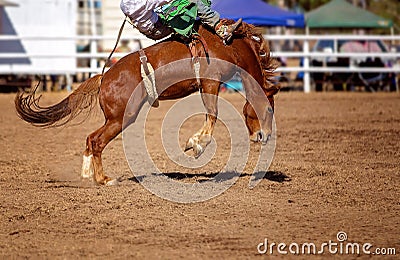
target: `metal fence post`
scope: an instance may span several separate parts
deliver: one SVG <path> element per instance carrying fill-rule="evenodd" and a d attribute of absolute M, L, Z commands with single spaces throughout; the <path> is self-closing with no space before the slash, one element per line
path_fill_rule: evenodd
<path fill-rule="evenodd" d="M 304 91 L 306 93 L 311 93 L 310 80 L 309 61 L 310 63 L 309 54 L 309 43 L 308 39 L 305 39 L 303 45 L 303 53 L 304 57 L 303 62 L 304 75 L 303 79 Z"/>
<path fill-rule="evenodd" d="M 90 67 L 94 72 L 97 68 L 97 60 L 95 57 L 97 53 L 97 43 L 95 39 L 91 39 L 90 44 L 90 52 L 92 55 L 92 57 L 90 61 Z M 94 1 L 92 0 L 90 0 L 90 12 L 91 26 L 91 30 L 92 36 L 96 36 L 97 34 L 96 22 L 95 11 Z M 91 73 L 94 74 L 96 73 Z"/>

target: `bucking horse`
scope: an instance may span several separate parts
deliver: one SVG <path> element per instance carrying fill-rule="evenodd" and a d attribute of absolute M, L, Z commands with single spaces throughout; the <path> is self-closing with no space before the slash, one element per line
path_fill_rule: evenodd
<path fill-rule="evenodd" d="M 65 125 L 82 113 L 89 114 L 99 103 L 105 118 L 104 125 L 89 135 L 86 140 L 86 148 L 83 155 L 82 177 L 91 177 L 98 185 L 109 185 L 118 182 L 105 174 L 102 165 L 102 153 L 107 144 L 111 141 L 127 127 L 135 121 L 144 103 L 149 100 L 150 95 L 143 81 L 147 74 L 143 75 L 143 62 L 150 64 L 153 70 L 153 81 L 156 93 L 154 104 L 159 101 L 182 98 L 196 92 L 200 92 L 206 112 L 206 117 L 203 127 L 187 140 L 185 150 L 193 150 L 194 157 L 199 157 L 210 142 L 213 131 L 218 115 L 217 101 L 221 83 L 227 81 L 238 71 L 242 71 L 241 76 L 246 98 L 246 102 L 243 108 L 243 113 L 251 141 L 266 144 L 271 136 L 274 106 L 274 96 L 279 90 L 279 86 L 273 81 L 276 65 L 270 54 L 269 46 L 254 26 L 243 22 L 235 33 L 231 43 L 226 46 L 210 29 L 198 23 L 198 33 L 202 40 L 195 47 L 198 63 L 197 72 L 194 68 L 193 52 L 189 51 L 187 43 L 178 37 L 173 36 L 137 52 L 131 53 L 121 59 L 104 73 L 93 76 L 84 82 L 68 96 L 57 104 L 49 106 L 41 106 L 35 89 L 27 93 L 18 93 L 15 99 L 15 105 L 17 113 L 21 119 L 35 126 L 44 127 L 56 127 Z M 177 83 L 173 78 L 185 78 Z M 178 61 L 179 66 L 168 66 Z"/>

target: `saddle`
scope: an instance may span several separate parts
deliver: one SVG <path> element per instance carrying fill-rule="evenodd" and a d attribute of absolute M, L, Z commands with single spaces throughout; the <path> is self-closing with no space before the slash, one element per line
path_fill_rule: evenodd
<path fill-rule="evenodd" d="M 157 12 L 163 23 L 171 27 L 183 40 L 187 45 L 190 51 L 192 59 L 193 68 L 196 76 L 198 87 L 200 87 L 200 65 L 199 58 L 202 52 L 202 46 L 204 50 L 207 57 L 208 55 L 208 47 L 203 37 L 196 32 L 195 24 L 197 17 L 198 6 L 193 1 L 189 0 L 175 0 L 169 4 L 165 5 Z M 200 0 L 206 5 L 211 6 L 211 0 Z M 201 47 L 196 47 L 201 42 Z"/>
<path fill-rule="evenodd" d="M 171 37 L 171 39 L 184 42 L 188 47 L 192 60 L 192 65 L 196 79 L 197 85 L 199 89 L 201 88 L 200 75 L 200 56 L 204 55 L 208 58 L 208 47 L 206 42 L 202 36 L 197 33 L 195 24 L 197 17 L 197 6 L 193 1 L 187 0 L 175 0 L 159 9 L 157 13 L 163 24 L 167 24 L 175 31 L 176 35 Z M 147 60 L 147 58 L 143 50 L 139 51 L 141 66 L 141 70 L 143 79 L 148 96 L 148 102 L 154 107 L 158 107 L 158 95 L 156 89 L 155 83 L 154 70 Z M 210 0 L 202 0 L 206 5 L 211 5 Z"/>
<path fill-rule="evenodd" d="M 141 65 L 141 73 L 146 91 L 148 95 L 148 101 L 150 105 L 154 107 L 158 107 L 159 105 L 154 72 L 154 68 L 152 66 L 148 61 L 147 57 L 143 49 L 139 49 L 139 54 Z M 200 76 L 200 57 L 203 56 L 208 57 L 208 47 L 206 42 L 202 36 L 198 34 L 193 34 L 190 39 L 185 41 L 186 44 L 191 55 L 192 65 L 193 70 L 196 78 L 197 86 L 200 90 L 201 87 Z"/>

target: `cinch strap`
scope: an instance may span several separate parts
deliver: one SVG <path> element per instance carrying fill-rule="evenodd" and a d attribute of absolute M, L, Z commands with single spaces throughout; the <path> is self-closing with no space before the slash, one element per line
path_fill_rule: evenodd
<path fill-rule="evenodd" d="M 141 66 L 141 75 L 143 79 L 143 83 L 145 87 L 146 91 L 148 95 L 148 101 L 150 105 L 154 107 L 158 107 L 159 105 L 158 98 L 158 94 L 156 89 L 155 80 L 155 75 L 154 70 L 152 66 L 148 61 L 146 56 L 144 50 L 140 49 L 139 51 Z"/>

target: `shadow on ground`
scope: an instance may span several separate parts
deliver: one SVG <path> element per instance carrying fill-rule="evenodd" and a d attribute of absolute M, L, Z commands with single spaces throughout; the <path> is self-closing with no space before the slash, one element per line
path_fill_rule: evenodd
<path fill-rule="evenodd" d="M 207 181 L 212 180 L 216 182 L 221 182 L 229 180 L 237 177 L 241 178 L 246 177 L 255 176 L 255 180 L 264 179 L 275 182 L 281 183 L 291 181 L 290 177 L 284 173 L 280 171 L 268 171 L 266 172 L 257 172 L 253 174 L 243 173 L 242 174 L 235 172 L 226 172 L 204 173 L 192 173 L 170 172 L 161 174 L 157 173 L 152 173 L 150 176 L 154 177 L 155 176 L 166 176 L 172 179 L 177 180 L 194 180 L 198 182 L 203 182 Z M 144 178 L 149 177 L 145 175 L 135 176 L 126 179 L 135 182 L 140 182 L 144 180 Z M 123 181 L 122 179 L 119 181 Z"/>

